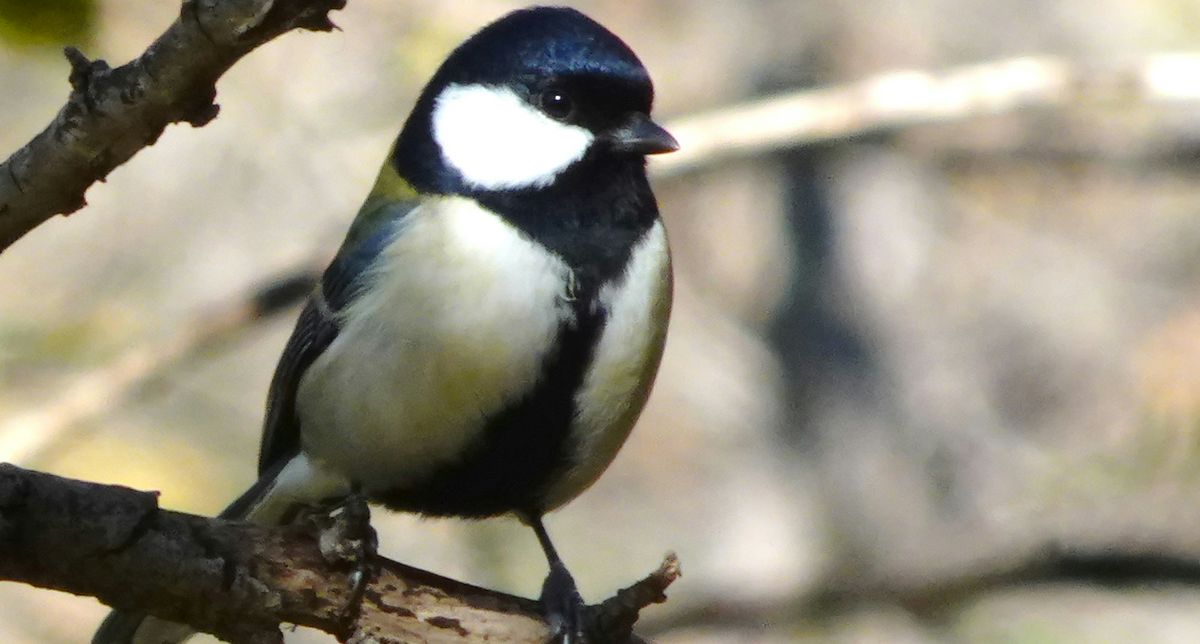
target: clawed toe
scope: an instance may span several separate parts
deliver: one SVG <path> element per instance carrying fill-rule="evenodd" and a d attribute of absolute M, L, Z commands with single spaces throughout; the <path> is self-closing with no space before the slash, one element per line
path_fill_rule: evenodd
<path fill-rule="evenodd" d="M 584 602 L 569 571 L 560 562 L 552 566 L 544 582 L 540 600 L 544 615 L 556 641 L 562 644 L 579 644 L 583 641 L 584 625 Z"/>
<path fill-rule="evenodd" d="M 322 555 L 329 564 L 349 567 L 350 596 L 343 621 L 348 624 L 355 618 L 361 598 L 376 572 L 377 534 L 370 524 L 370 511 L 364 496 L 356 493 L 319 508 L 306 508 L 306 519 L 315 525 L 318 531 L 318 544 Z"/>
<path fill-rule="evenodd" d="M 320 530 L 319 545 L 323 556 L 331 563 L 340 563 L 352 565 L 362 573 L 373 560 L 377 550 L 377 534 L 370 524 L 370 512 L 364 497 L 358 494 L 353 494 L 345 498 L 322 516 L 317 517 Z"/>

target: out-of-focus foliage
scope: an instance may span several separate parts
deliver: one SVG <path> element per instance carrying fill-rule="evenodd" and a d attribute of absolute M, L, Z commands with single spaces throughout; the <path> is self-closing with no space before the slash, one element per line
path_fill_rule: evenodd
<path fill-rule="evenodd" d="M 86 44 L 91 38 L 97 25 L 97 6 L 95 0 L 0 0 L 0 43 L 23 48 L 35 48 L 59 46 L 66 44 Z"/>

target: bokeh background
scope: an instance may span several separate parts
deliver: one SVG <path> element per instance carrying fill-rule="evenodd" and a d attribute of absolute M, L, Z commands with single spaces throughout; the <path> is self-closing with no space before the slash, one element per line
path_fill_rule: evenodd
<path fill-rule="evenodd" d="M 666 605 L 646 611 L 642 631 L 662 642 L 1200 642 L 1200 587 L 1176 579 L 1101 586 L 1067 575 L 1024 580 L 1017 572 L 1061 552 L 1154 555 L 1186 562 L 1200 555 L 1200 99 L 1150 105 L 1135 95 L 872 130 L 811 144 L 738 155 L 655 180 L 676 257 L 677 303 L 665 360 L 649 409 L 617 462 L 593 489 L 549 520 L 549 527 L 588 598 L 596 601 L 651 570 L 667 550 L 678 551 L 685 571 Z M 252 482 L 264 391 L 296 310 L 249 324 L 185 351 L 189 334 L 253 289 L 331 256 L 420 86 L 455 43 L 518 4 L 500 1 L 352 0 L 335 17 L 341 32 L 287 34 L 242 60 L 218 84 L 221 116 L 201 130 L 178 125 L 88 193 L 88 208 L 47 223 L 0 255 L 0 460 L 80 478 L 159 490 L 167 508 L 213 514 Z M 781 92 L 837 85 L 895 69 L 933 70 L 1030 54 L 1062 56 L 1085 70 L 1127 64 L 1156 53 L 1200 51 L 1200 4 L 1193 0 L 675 0 L 570 2 L 622 35 L 644 59 L 658 85 L 657 114 L 667 121 Z M 136 55 L 174 19 L 178 3 L 129 0 L 2 0 L 0 9 L 0 150 L 13 151 L 48 123 L 68 92 L 63 43 L 118 64 Z M 534 597 L 546 570 L 534 538 L 514 521 L 433 521 L 376 512 L 384 555 L 468 581 Z M 105 610 L 94 600 L 0 583 L 0 642 L 85 642 Z M 327 641 L 303 630 L 287 634 L 290 642 Z"/>

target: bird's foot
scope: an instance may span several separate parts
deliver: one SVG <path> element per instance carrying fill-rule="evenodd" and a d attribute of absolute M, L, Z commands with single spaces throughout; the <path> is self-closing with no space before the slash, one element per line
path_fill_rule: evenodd
<path fill-rule="evenodd" d="M 350 568 L 350 594 L 343 620 L 343 624 L 350 625 L 356 619 L 359 605 L 367 586 L 377 572 L 377 535 L 370 523 L 370 511 L 364 496 L 357 492 L 335 501 L 313 512 L 309 517 L 318 529 L 318 543 L 321 554 L 328 563 Z"/>
<path fill-rule="evenodd" d="M 552 563 L 543 585 L 540 601 L 545 618 L 551 629 L 553 641 L 562 644 L 581 644 L 585 641 L 584 631 L 585 605 L 572 576 L 561 562 Z"/>
<path fill-rule="evenodd" d="M 324 512 L 315 518 L 320 529 L 319 538 L 319 546 L 322 554 L 328 562 L 346 564 L 358 567 L 371 562 L 375 558 L 377 547 L 377 534 L 370 524 L 370 511 L 364 496 L 354 493 L 327 506 Z"/>

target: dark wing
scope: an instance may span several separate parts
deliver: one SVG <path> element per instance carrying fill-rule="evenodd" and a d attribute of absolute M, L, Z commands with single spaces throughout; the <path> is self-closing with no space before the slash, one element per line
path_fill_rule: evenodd
<path fill-rule="evenodd" d="M 308 300 L 301 312 L 295 328 L 287 343 L 270 384 L 258 467 L 260 477 L 279 462 L 288 460 L 299 451 L 300 445 L 299 423 L 295 407 L 295 401 L 300 379 L 306 369 L 328 346 L 336 338 L 339 328 L 330 310 L 324 303 L 322 294 L 314 293 Z"/>
<path fill-rule="evenodd" d="M 367 214 L 376 216 L 375 224 L 367 234 L 356 234 L 354 230 L 323 275 L 319 289 L 310 296 L 286 345 L 270 385 L 259 459 L 259 477 L 283 465 L 300 450 L 300 426 L 295 404 L 300 381 L 305 371 L 336 338 L 340 329 L 337 313 L 345 308 L 359 293 L 371 266 L 394 236 L 397 222 L 413 207 L 410 203 L 394 202 L 387 207 Z"/>

